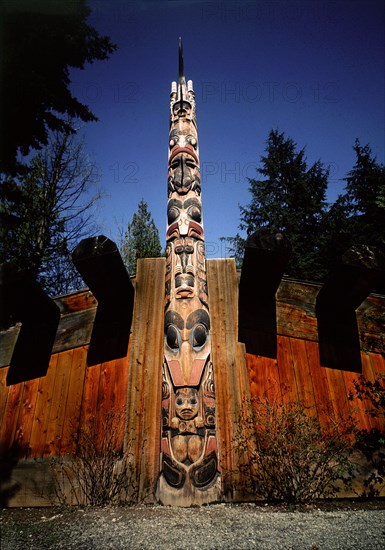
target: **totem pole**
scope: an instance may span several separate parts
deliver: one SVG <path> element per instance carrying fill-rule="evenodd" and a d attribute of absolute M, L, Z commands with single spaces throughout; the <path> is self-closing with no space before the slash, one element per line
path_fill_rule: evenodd
<path fill-rule="evenodd" d="M 166 257 L 163 378 L 162 384 L 161 471 L 159 486 L 159 499 L 165 503 L 183 505 L 206 502 L 217 499 L 220 482 L 218 469 L 213 368 L 211 360 L 210 320 L 206 278 L 204 233 L 202 221 L 202 211 L 195 101 L 192 81 L 185 82 L 182 45 L 179 38 L 179 80 L 172 83 L 170 102 L 170 132 L 169 137 L 167 230 L 166 237 Z"/>

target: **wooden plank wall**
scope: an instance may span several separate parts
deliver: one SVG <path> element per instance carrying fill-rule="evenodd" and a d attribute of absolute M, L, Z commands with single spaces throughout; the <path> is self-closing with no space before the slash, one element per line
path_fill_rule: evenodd
<path fill-rule="evenodd" d="M 127 357 L 90 367 L 86 366 L 87 346 L 79 342 L 88 342 L 97 303 L 88 291 L 58 299 L 63 315 L 57 343 L 62 351 L 53 354 L 45 377 L 6 387 L 7 367 L 0 369 L 0 452 L 6 456 L 11 450 L 18 459 L 42 459 L 69 453 L 73 448 L 71 434 L 80 428 L 97 424 L 98 432 L 102 438 L 104 420 L 111 410 L 127 411 L 127 417 L 119 426 L 118 449 L 136 442 L 130 450 L 134 459 L 141 499 L 154 488 L 159 470 L 161 371 L 163 352 L 164 258 L 139 261 L 132 333 Z M 356 415 L 361 427 L 369 429 L 379 427 L 378 421 L 365 414 L 366 403 L 349 401 L 348 395 L 358 374 L 345 369 L 332 369 L 320 366 L 314 303 L 319 287 L 303 283 L 283 281 L 277 294 L 278 330 L 278 353 L 276 359 L 245 354 L 243 345 L 237 342 L 237 277 L 234 260 L 208 260 L 207 268 L 210 303 L 212 350 L 217 396 L 217 411 L 221 469 L 224 474 L 231 472 L 240 458 L 229 448 L 239 426 L 243 405 L 251 398 L 265 397 L 290 401 L 302 400 L 325 424 L 330 414 L 342 416 L 350 412 Z M 372 380 L 378 372 L 385 373 L 385 354 L 378 353 L 384 341 L 384 332 L 381 328 L 384 316 L 384 297 L 371 296 L 358 314 L 361 342 L 370 343 L 361 352 L 363 374 Z M 224 495 L 229 499 L 236 498 L 235 494 Z"/>
<path fill-rule="evenodd" d="M 301 339 L 278 335 L 278 353 L 276 359 L 272 359 L 246 354 L 246 358 L 250 384 L 250 390 L 252 398 L 266 398 L 271 401 L 295 402 L 302 401 L 311 413 L 317 414 L 323 424 L 327 424 L 331 414 L 331 418 L 345 418 L 350 414 L 356 418 L 359 426 L 364 429 L 381 428 L 381 422 L 365 413 L 369 403 L 358 400 L 349 400 L 349 393 L 354 390 L 354 382 L 360 374 L 346 370 L 331 369 L 320 365 L 318 343 Z M 385 358 L 380 354 L 361 352 L 362 368 L 362 374 L 370 380 L 374 380 L 377 373 L 385 373 Z"/>
<path fill-rule="evenodd" d="M 164 295 L 165 273 L 165 258 L 139 260 L 137 264 L 137 274 L 135 286 L 135 302 L 133 315 L 130 368 L 127 397 L 127 418 L 125 448 L 137 485 L 139 502 L 154 502 L 156 487 L 160 470 L 161 403 L 162 387 L 162 366 L 164 354 Z"/>
<path fill-rule="evenodd" d="M 128 357 L 92 367 L 86 366 L 87 346 L 52 355 L 47 376 L 6 387 L 5 383 L 7 368 L 0 369 L 0 416 L 2 420 L 0 427 L 0 441 L 2 454 L 7 455 L 10 451 L 19 458 L 42 458 L 68 454 L 73 448 L 73 441 L 71 435 L 81 428 L 93 428 L 94 423 L 101 428 L 108 412 L 112 410 L 125 411 L 128 376 Z M 121 429 L 117 444 L 117 450 L 123 446 L 123 429 Z"/>
<path fill-rule="evenodd" d="M 243 405 L 250 400 L 250 389 L 245 358 L 244 345 L 238 342 L 238 285 L 234 259 L 207 260 L 207 276 L 210 310 L 212 349 L 212 358 L 214 369 L 214 380 L 216 391 L 216 403 L 217 435 L 219 446 L 219 461 L 222 480 L 223 496 L 227 501 L 244 500 L 243 481 L 238 465 L 247 458 L 243 456 L 239 448 L 235 448 L 234 441 L 240 435 L 239 430 L 246 428 L 242 422 L 244 412 Z M 249 435 L 245 432 L 245 438 Z"/>

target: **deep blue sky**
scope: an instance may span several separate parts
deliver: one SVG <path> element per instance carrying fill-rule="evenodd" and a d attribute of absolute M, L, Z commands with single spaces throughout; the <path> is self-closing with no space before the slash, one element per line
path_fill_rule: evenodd
<path fill-rule="evenodd" d="M 378 160 L 384 163 L 384 97 L 384 4 L 382 0 L 271 0 L 249 1 L 149 0 L 136 1 L 114 0 L 88 0 L 93 12 L 90 21 L 100 33 L 109 35 L 119 48 L 109 60 L 88 65 L 84 71 L 72 71 L 72 88 L 78 98 L 89 105 L 100 121 L 86 125 L 83 130 L 87 149 L 96 165 L 106 194 L 99 209 L 101 231 L 116 241 L 119 227 L 128 224 L 142 197 L 147 201 L 159 230 L 163 245 L 166 226 L 168 124 L 170 83 L 177 78 L 177 51 L 178 35 L 183 38 L 186 77 L 193 80 L 196 94 L 201 167 L 202 193 L 207 252 L 208 257 L 224 257 L 227 253 L 218 238 L 236 234 L 239 221 L 239 204 L 246 205 L 249 201 L 247 176 L 253 177 L 270 128 L 277 128 L 293 138 L 300 148 L 305 147 L 310 164 L 319 158 L 331 168 L 328 200 L 332 202 L 343 189 L 342 179 L 354 164 L 353 143 L 358 136 L 362 144 L 370 143 Z"/>

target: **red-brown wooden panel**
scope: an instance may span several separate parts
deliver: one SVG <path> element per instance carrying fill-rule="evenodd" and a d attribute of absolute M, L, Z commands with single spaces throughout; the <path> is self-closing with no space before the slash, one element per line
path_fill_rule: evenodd
<path fill-rule="evenodd" d="M 330 422 L 330 414 L 334 413 L 331 401 L 331 396 L 325 367 L 320 365 L 319 350 L 318 343 L 307 341 L 305 345 L 310 375 L 311 376 L 315 403 L 319 420 L 325 427 Z"/>
<path fill-rule="evenodd" d="M 351 413 L 354 418 L 357 422 L 360 429 L 371 430 L 371 422 L 369 417 L 367 413 L 365 412 L 367 408 L 367 403 L 358 399 L 351 399 L 350 402 L 350 407 Z M 354 383 L 358 378 L 359 374 L 354 372 L 344 371 L 343 373 L 347 394 L 349 396 L 351 392 L 354 397 L 355 392 L 355 388 Z"/>
<path fill-rule="evenodd" d="M 277 361 L 278 360 L 266 357 L 260 357 L 260 367 L 263 373 L 264 385 L 264 394 L 270 403 L 277 403 L 281 402 L 281 392 Z"/>
<path fill-rule="evenodd" d="M 86 374 L 85 378 L 83 396 L 81 413 L 80 428 L 86 430 L 88 430 L 95 425 L 95 419 L 97 412 L 97 402 L 98 396 L 101 365 L 96 365 L 91 367 L 86 367 Z"/>
<path fill-rule="evenodd" d="M 96 418 L 97 436 L 99 445 L 108 434 L 105 433 L 106 423 L 108 420 L 108 428 L 114 430 L 116 426 L 110 425 L 110 422 L 115 423 L 118 416 L 118 412 L 114 410 L 114 390 L 115 382 L 116 360 L 101 364 L 101 369 L 99 383 Z"/>
<path fill-rule="evenodd" d="M 6 407 L 9 391 L 9 387 L 6 386 L 6 379 L 9 368 L 7 367 L 5 368 L 0 368 L 0 426 L 2 421 Z"/>
<path fill-rule="evenodd" d="M 316 414 L 314 393 L 312 380 L 309 368 L 308 359 L 306 351 L 306 345 L 305 341 L 292 338 L 290 341 L 294 369 L 299 400 L 309 411 L 309 413 L 314 415 Z"/>
<path fill-rule="evenodd" d="M 73 350 L 72 362 L 70 371 L 70 375 L 68 393 L 64 417 L 63 429 L 61 438 L 60 453 L 65 454 L 70 453 L 74 448 L 72 435 L 77 432 L 79 425 L 81 412 L 84 382 L 86 369 L 87 347 L 80 347 Z"/>
<path fill-rule="evenodd" d="M 29 445 L 32 428 L 36 405 L 39 385 L 39 378 L 37 378 L 24 382 L 24 389 L 23 396 L 20 408 L 15 437 L 15 443 L 21 456 L 28 456 Z"/>
<path fill-rule="evenodd" d="M 5 454 L 13 448 L 13 445 L 16 431 L 19 413 L 23 397 L 24 387 L 24 383 L 18 383 L 10 386 L 8 390 L 8 396 L 0 430 L 0 454 Z M 17 452 L 16 448 L 13 449 Z"/>
<path fill-rule="evenodd" d="M 122 448 L 124 440 L 125 424 L 125 420 L 127 413 L 126 406 L 127 400 L 128 378 L 129 361 L 128 359 L 130 352 L 130 347 L 129 345 L 128 353 L 128 357 L 116 360 L 116 370 L 114 388 L 114 394 L 115 410 L 122 412 L 122 418 L 119 424 L 119 435 L 117 440 L 118 446 L 117 444 L 118 450 Z"/>
<path fill-rule="evenodd" d="M 344 380 L 343 371 L 336 369 L 329 368 L 325 367 L 326 374 L 327 376 L 332 403 L 333 408 L 336 419 L 344 419 L 348 417 L 351 412 L 347 396 L 347 392 Z"/>
<path fill-rule="evenodd" d="M 52 394 L 52 399 L 49 416 L 46 441 L 44 452 L 44 456 L 54 456 L 59 454 L 64 421 L 64 417 L 67 398 L 73 352 L 73 349 L 65 352 L 60 353 L 57 361 L 55 381 Z"/>
<path fill-rule="evenodd" d="M 364 377 L 372 382 L 375 380 L 377 371 L 377 365 L 381 365 L 381 362 L 374 358 L 377 354 L 366 353 L 362 352 L 361 354 L 362 364 L 362 373 Z M 377 429 L 383 429 L 383 424 L 378 417 L 367 414 L 367 417 L 369 422 L 370 428 Z M 370 400 L 363 400 L 361 403 L 361 407 L 366 411 L 371 410 L 372 406 Z"/>
<path fill-rule="evenodd" d="M 372 367 L 373 374 L 375 377 L 379 374 L 385 375 L 385 356 L 380 355 L 380 354 L 371 353 L 369 354 Z"/>
<path fill-rule="evenodd" d="M 248 372 L 249 381 L 250 387 L 250 393 L 252 398 L 262 398 L 264 391 L 264 381 L 263 372 L 260 368 L 260 358 L 261 357 L 246 353 L 246 361 Z"/>
<path fill-rule="evenodd" d="M 291 353 L 290 338 L 282 336 L 277 336 L 277 353 L 279 377 L 283 401 L 286 403 L 298 401 L 298 395 L 296 385 L 295 375 L 292 356 Z"/>
<path fill-rule="evenodd" d="M 46 376 L 39 379 L 39 385 L 37 391 L 36 407 L 34 413 L 29 444 L 29 457 L 39 457 L 43 456 L 46 441 L 50 410 L 52 399 L 54 385 L 56 374 L 56 370 L 58 355 L 56 354 L 51 356 L 50 362 Z"/>

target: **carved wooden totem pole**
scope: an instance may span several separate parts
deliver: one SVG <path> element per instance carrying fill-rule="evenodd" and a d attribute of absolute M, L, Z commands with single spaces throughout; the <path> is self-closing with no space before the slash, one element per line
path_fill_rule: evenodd
<path fill-rule="evenodd" d="M 204 233 L 202 219 L 201 189 L 195 103 L 192 81 L 186 82 L 184 74 L 182 45 L 179 39 L 179 80 L 172 83 L 170 102 L 170 130 L 169 139 L 167 231 L 166 240 L 165 312 L 164 323 L 164 353 L 162 395 L 161 473 L 158 490 L 160 500 L 165 504 L 191 505 L 212 501 L 218 499 L 220 484 L 218 469 L 213 368 L 210 356 L 210 320 L 206 278 Z"/>

